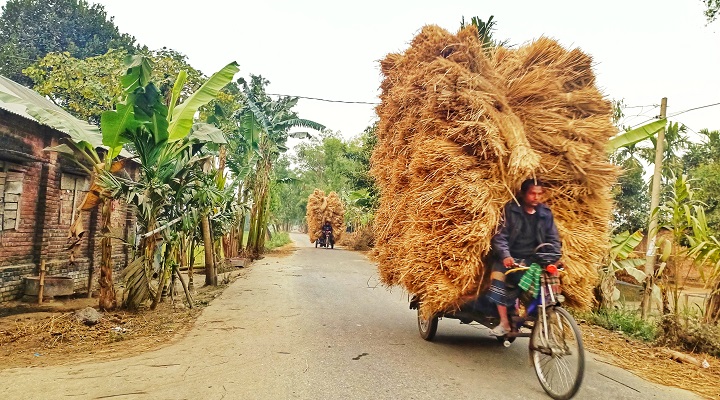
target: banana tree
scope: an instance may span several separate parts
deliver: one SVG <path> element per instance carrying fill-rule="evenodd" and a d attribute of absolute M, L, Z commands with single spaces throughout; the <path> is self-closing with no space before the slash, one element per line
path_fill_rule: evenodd
<path fill-rule="evenodd" d="M 634 258 L 630 257 L 643 238 L 642 231 L 637 231 L 633 233 L 626 231 L 614 236 L 611 240 L 611 245 L 606 264 L 600 271 L 600 283 L 599 287 L 601 296 L 601 307 L 606 308 L 611 308 L 620 297 L 620 293 L 616 286 L 616 274 L 620 271 L 624 271 L 629 274 L 639 282 L 644 282 L 645 278 L 645 273 L 636 267 L 644 265 L 644 259 Z"/>
<path fill-rule="evenodd" d="M 263 250 L 268 220 L 270 180 L 274 163 L 282 152 L 287 151 L 286 143 L 289 137 L 306 138 L 310 136 L 307 132 L 290 133 L 291 128 L 304 127 L 320 131 L 326 128 L 322 125 L 313 121 L 299 118 L 292 108 L 299 102 L 297 97 L 281 97 L 277 100 L 271 100 L 267 95 L 264 88 L 269 82 L 258 76 L 252 76 L 250 85 L 244 80 L 240 81 L 247 99 L 246 106 L 239 111 L 238 118 L 242 123 L 248 123 L 244 128 L 249 130 L 257 138 L 253 142 L 257 143 L 257 156 L 254 168 L 253 185 L 251 189 L 253 196 L 250 224 L 250 229 L 246 251 L 252 258 L 256 257 Z"/>
<path fill-rule="evenodd" d="M 698 266 L 701 277 L 706 283 L 706 288 L 712 289 L 707 300 L 706 299 L 704 318 L 706 323 L 713 324 L 717 324 L 720 319 L 720 241 L 716 236 L 712 235 L 705 214 L 704 209 L 700 206 L 696 204 L 694 216 L 692 217 L 693 233 L 689 238 L 690 246 L 689 254 Z"/>
<path fill-rule="evenodd" d="M 672 190 L 669 197 L 665 203 L 661 205 L 659 211 L 663 226 L 671 235 L 670 240 L 666 240 L 662 246 L 664 250 L 660 265 L 656 272 L 656 278 L 661 289 L 663 313 L 677 318 L 679 314 L 679 304 L 680 290 L 684 285 L 688 275 L 683 276 L 681 269 L 691 257 L 689 251 L 680 243 L 691 239 L 696 212 L 701 206 L 694 198 L 695 190 L 691 185 L 690 179 L 685 175 L 675 176 L 671 174 Z"/>
<path fill-rule="evenodd" d="M 122 79 L 124 97 L 112 111 L 102 113 L 103 144 L 109 147 L 109 154 L 118 154 L 125 144 L 132 144 L 140 166 L 140 175 L 138 181 L 122 180 L 106 175 L 105 184 L 116 196 L 123 195 L 129 203 L 135 205 L 138 222 L 142 226 L 140 261 L 134 262 L 131 269 L 124 272 L 129 281 L 126 290 L 125 306 L 137 307 L 154 293 L 153 309 L 157 304 L 161 291 L 168 277 L 167 259 L 173 253 L 172 244 L 165 231 L 183 218 L 170 219 L 173 203 L 171 186 L 180 176 L 187 175 L 190 168 L 199 161 L 192 150 L 199 140 L 189 137 L 193 129 L 195 114 L 199 108 L 210 102 L 238 71 L 237 63 L 231 63 L 212 76 L 195 92 L 178 105 L 187 75 L 182 72 L 178 75 L 172 91 L 169 104 L 164 104 L 163 97 L 151 79 L 152 63 L 146 58 L 137 56 L 127 59 L 127 73 Z M 159 280 L 156 293 L 150 286 L 150 277 L 156 272 Z M 201 130 L 196 126 L 195 132 Z"/>

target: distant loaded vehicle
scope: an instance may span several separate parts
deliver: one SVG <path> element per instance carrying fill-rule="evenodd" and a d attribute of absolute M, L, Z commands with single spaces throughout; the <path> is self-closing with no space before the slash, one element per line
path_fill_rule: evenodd
<path fill-rule="evenodd" d="M 332 249 L 334 248 L 334 238 L 331 230 L 323 230 L 320 236 L 315 242 L 315 247 L 323 247 L 327 248 L 328 247 Z"/>

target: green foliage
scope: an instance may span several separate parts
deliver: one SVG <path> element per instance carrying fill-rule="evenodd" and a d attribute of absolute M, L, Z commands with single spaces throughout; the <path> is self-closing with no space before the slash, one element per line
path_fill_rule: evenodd
<path fill-rule="evenodd" d="M 643 282 L 645 278 L 644 272 L 637 270 L 637 267 L 645 263 L 645 259 L 630 258 L 630 256 L 643 239 L 643 235 L 641 231 L 637 231 L 632 234 L 626 231 L 613 237 L 611 241 L 610 258 L 610 267 L 612 271 L 616 271 L 623 270 L 635 278 L 639 282 Z"/>
<path fill-rule="evenodd" d="M 265 243 L 265 247 L 268 251 L 285 245 L 291 243 L 292 241 L 289 236 L 289 232 L 277 232 L 272 236 L 271 240 Z"/>
<path fill-rule="evenodd" d="M 633 310 L 621 308 L 615 309 L 603 309 L 578 315 L 579 318 L 584 319 L 589 323 L 603 327 L 609 330 L 621 332 L 627 336 L 648 342 L 652 342 L 658 337 L 659 331 L 655 323 L 643 320 L 637 310 Z"/>
<path fill-rule="evenodd" d="M 232 62 L 211 76 L 198 90 L 194 92 L 183 102 L 174 108 L 168 129 L 170 133 L 169 137 L 169 141 L 176 141 L 181 139 L 189 134 L 193 124 L 195 114 L 200 108 L 216 98 L 220 90 L 228 84 L 239 70 L 239 66 L 236 62 Z"/>
<path fill-rule="evenodd" d="M 710 231 L 710 235 L 718 236 L 720 233 L 720 131 L 711 131 L 704 129 L 699 132 L 702 136 L 702 141 L 698 143 L 691 143 L 687 151 L 683 156 L 682 161 L 686 172 L 694 181 L 697 188 L 696 199 L 703 204 L 708 226 Z"/>
<path fill-rule="evenodd" d="M 25 73 L 35 81 L 34 90 L 53 99 L 56 103 L 80 119 L 99 125 L 101 112 L 111 109 L 115 103 L 140 77 L 125 76 L 126 68 L 125 63 L 130 54 L 123 50 L 111 50 L 104 54 L 83 59 L 73 57 L 68 53 L 51 53 L 25 69 Z M 201 73 L 188 64 L 185 56 L 173 50 L 162 49 L 157 51 L 143 51 L 143 57 L 134 58 L 152 64 L 142 68 L 143 74 L 152 74 L 146 80 L 152 80 L 163 99 L 181 101 L 185 99 L 202 85 L 204 78 Z M 186 74 L 180 89 L 173 92 L 178 74 Z"/>
<path fill-rule="evenodd" d="M 649 188 L 647 183 L 643 178 L 644 170 L 641 164 L 635 159 L 630 157 L 621 164 L 624 170 L 622 175 L 618 179 L 618 183 L 613 188 L 613 194 L 616 205 L 613 223 L 614 232 L 631 231 L 635 231 L 646 228 L 649 217 Z"/>
<path fill-rule="evenodd" d="M 0 74 L 27 86 L 32 84 L 32 80 L 22 73 L 23 69 L 52 52 L 67 52 L 70 56 L 82 59 L 103 54 L 112 48 L 135 51 L 135 39 L 129 35 L 120 33 L 114 23 L 112 18 L 108 18 L 103 6 L 98 4 L 90 4 L 84 0 L 9 0 L 3 7 L 0 19 Z"/>
<path fill-rule="evenodd" d="M 499 42 L 493 37 L 493 33 L 495 30 L 496 21 L 492 20 L 495 16 L 491 15 L 486 22 L 477 16 L 472 17 L 469 24 L 475 27 L 478 33 L 478 37 L 483 44 L 483 48 L 492 48 L 506 46 L 509 41 L 506 40 Z M 461 29 L 464 29 L 467 25 L 463 16 L 461 20 Z"/>
<path fill-rule="evenodd" d="M 706 8 L 704 12 L 708 23 L 714 22 L 720 14 L 720 0 L 702 0 Z"/>
<path fill-rule="evenodd" d="M 716 357 L 720 356 L 720 326 L 713 324 L 702 323 L 697 315 L 690 315 L 681 320 L 665 317 L 662 322 L 663 329 L 658 340 L 660 345 L 679 348 L 694 353 L 705 353 Z"/>
<path fill-rule="evenodd" d="M 624 147 L 638 143 L 654 136 L 659 131 L 666 126 L 667 120 L 664 118 L 622 133 L 614 137 L 608 141 L 607 146 L 608 150 L 612 152 Z M 613 111 L 617 114 L 619 111 Z"/>
<path fill-rule="evenodd" d="M 141 253 L 145 258 L 144 273 L 132 274 L 138 278 L 127 285 L 126 306 L 137 307 L 152 292 L 148 278 L 152 269 L 161 277 L 159 284 L 162 285 L 173 264 L 174 250 L 182 240 L 177 229 L 167 229 L 179 222 L 184 233 L 194 235 L 201 218 L 209 214 L 214 218 L 213 228 L 218 236 L 227 233 L 238 215 L 234 187 L 218 185 L 220 171 L 212 170 L 212 157 L 203 153 L 204 141 L 211 140 L 213 131 L 200 123 L 193 126 L 200 132 L 195 135 L 185 131 L 183 123 L 173 124 L 176 118 L 187 119 L 182 110 L 192 110 L 193 115 L 198 108 L 213 99 L 213 91 L 197 96 L 191 95 L 169 115 L 165 100 L 152 79 L 153 62 L 141 56 L 135 56 L 127 59 L 127 71 L 121 80 L 125 93 L 114 109 L 102 113 L 103 143 L 111 148 L 111 154 L 117 153 L 124 144 L 131 144 L 141 168 L 137 181 L 106 174 L 100 176 L 101 186 L 115 198 L 122 198 L 136 210 L 137 221 L 146 235 Z M 238 67 L 232 62 L 224 73 L 214 75 L 209 86 L 222 88 L 229 83 Z M 155 297 L 154 306 L 159 298 Z"/>
<path fill-rule="evenodd" d="M 301 118 L 292 110 L 298 101 L 297 97 L 282 96 L 273 101 L 266 93 L 264 88 L 270 83 L 260 76 L 251 75 L 250 83 L 240 78 L 238 82 L 242 88 L 242 93 L 245 99 L 243 106 L 235 115 L 238 128 L 236 134 L 230 136 L 230 140 L 238 143 L 233 146 L 243 150 L 229 162 L 231 168 L 240 171 L 246 169 L 249 181 L 244 190 L 252 193 L 253 199 L 250 221 L 250 236 L 248 240 L 247 250 L 251 255 L 259 254 L 262 249 L 267 224 L 271 219 L 268 211 L 272 196 L 273 167 L 281 155 L 288 150 L 286 145 L 292 129 L 300 127 L 323 131 L 324 126 L 316 122 Z M 305 133 L 301 136 L 309 136 Z"/>

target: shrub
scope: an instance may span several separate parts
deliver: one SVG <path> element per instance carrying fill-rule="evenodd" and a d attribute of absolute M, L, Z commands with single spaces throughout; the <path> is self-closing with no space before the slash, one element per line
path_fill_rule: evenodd
<path fill-rule="evenodd" d="M 269 241 L 265 243 L 266 250 L 271 250 L 280 247 L 289 243 L 292 243 L 288 232 L 276 232 Z"/>
<path fill-rule="evenodd" d="M 613 331 L 619 331 L 630 337 L 636 338 L 648 342 L 654 341 L 658 336 L 658 329 L 657 325 L 649 321 L 645 321 L 641 319 L 639 311 L 622 308 L 616 309 L 603 309 L 582 314 L 580 317 L 584 319 L 589 323 L 600 326 Z"/>

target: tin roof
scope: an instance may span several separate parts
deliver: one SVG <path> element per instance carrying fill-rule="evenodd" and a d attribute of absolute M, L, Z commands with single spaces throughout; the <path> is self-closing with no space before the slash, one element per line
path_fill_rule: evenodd
<path fill-rule="evenodd" d="M 67 134 L 75 141 L 84 140 L 95 148 L 108 148 L 102 145 L 102 137 L 99 127 L 88 123 L 77 118 L 37 92 L 0 75 L 0 109 L 4 110 Z M 120 154 L 126 158 L 132 158 L 132 154 L 123 149 Z"/>

